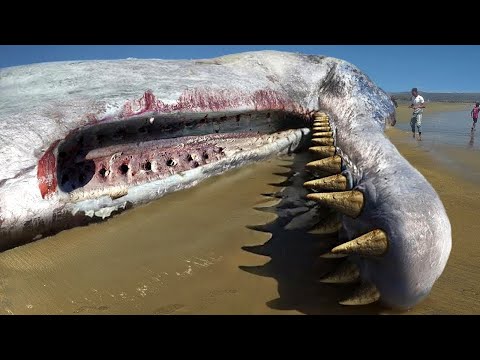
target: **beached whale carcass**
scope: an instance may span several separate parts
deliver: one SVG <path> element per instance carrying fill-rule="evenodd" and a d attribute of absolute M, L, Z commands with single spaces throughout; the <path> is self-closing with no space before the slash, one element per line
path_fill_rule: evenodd
<path fill-rule="evenodd" d="M 273 155 L 294 150 L 304 141 L 310 141 L 309 111 L 322 109 L 326 114 L 317 114 L 313 129 L 313 151 L 320 159 L 306 166 L 324 183 L 307 184 L 314 192 L 309 196 L 314 200 L 330 206 L 342 214 L 341 223 L 349 241 L 339 249 L 332 249 L 332 256 L 348 256 L 348 261 L 329 280 L 341 282 L 359 279 L 363 282 L 357 293 L 344 304 L 365 304 L 379 299 L 388 306 L 411 307 L 426 296 L 445 267 L 451 248 L 451 231 L 449 221 L 439 197 L 424 177 L 405 160 L 383 134 L 385 123 L 395 124 L 394 105 L 387 95 L 356 67 L 344 61 L 327 57 L 264 51 L 234 55 L 208 60 L 176 61 L 150 60 L 96 61 L 50 63 L 9 68 L 0 71 L 0 233 L 0 248 L 6 249 L 65 229 L 108 217 L 123 209 L 158 198 L 164 194 L 194 185 L 206 177 Z"/>

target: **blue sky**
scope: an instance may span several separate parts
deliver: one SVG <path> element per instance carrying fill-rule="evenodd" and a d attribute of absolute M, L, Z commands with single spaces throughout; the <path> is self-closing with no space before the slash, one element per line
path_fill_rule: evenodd
<path fill-rule="evenodd" d="M 28 46 L 12 46 L 0 45 L 0 67 L 4 67 L 51 61 L 99 59 L 124 59 L 128 57 L 145 58 L 180 59 L 209 58 L 238 52 L 268 49 L 326 55 L 341 58 L 354 64 L 367 74 L 381 87 L 387 91 L 408 91 L 413 87 L 418 87 L 420 91 L 449 92 L 480 92 L 480 46 L 431 46 L 416 45 L 412 46 L 396 45 L 317 45 L 313 46 L 299 45 L 224 45 L 120 45 L 91 45 L 46 46 L 42 45 Z"/>

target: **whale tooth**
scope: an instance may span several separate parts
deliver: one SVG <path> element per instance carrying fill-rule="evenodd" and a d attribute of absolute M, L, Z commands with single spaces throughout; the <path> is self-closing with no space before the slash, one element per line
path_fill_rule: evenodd
<path fill-rule="evenodd" d="M 317 146 L 313 147 L 310 147 L 309 150 L 312 153 L 316 156 L 321 158 L 325 158 L 334 156 L 336 150 L 334 146 Z"/>
<path fill-rule="evenodd" d="M 316 131 L 330 131 L 332 130 L 330 126 L 315 126 L 311 128 L 313 129 L 311 130 Z"/>
<path fill-rule="evenodd" d="M 317 132 L 312 134 L 313 139 L 314 138 L 323 137 L 333 137 L 333 132 L 331 131 L 327 131 L 329 132 Z"/>
<path fill-rule="evenodd" d="M 324 193 L 313 193 L 306 195 L 307 199 L 313 200 L 325 205 L 331 207 L 332 209 L 354 218 L 358 217 L 360 214 L 364 204 L 364 198 L 363 193 L 357 190 L 351 190 L 349 191 L 338 192 Z"/>
<path fill-rule="evenodd" d="M 328 120 L 316 120 L 313 122 L 313 126 L 329 126 L 330 124 Z"/>
<path fill-rule="evenodd" d="M 355 239 L 340 245 L 332 249 L 331 252 L 333 254 L 345 254 L 349 255 L 353 254 L 365 256 L 382 256 L 387 252 L 388 248 L 388 239 L 387 234 L 383 231 L 379 229 L 376 229 Z"/>
<path fill-rule="evenodd" d="M 324 283 L 350 283 L 357 282 L 360 278 L 360 273 L 359 269 L 357 265 L 348 261 L 345 261 L 334 271 L 318 280 L 319 282 Z"/>
<path fill-rule="evenodd" d="M 331 174 L 336 174 L 341 172 L 341 168 L 342 162 L 341 157 L 337 155 L 319 160 L 314 161 L 306 164 L 306 169 L 313 172 L 318 171 Z"/>
<path fill-rule="evenodd" d="M 323 146 L 328 145 L 332 145 L 334 144 L 334 140 L 331 138 L 313 138 L 311 141 L 313 145 L 318 145 Z"/>
<path fill-rule="evenodd" d="M 377 288 L 372 284 L 368 283 L 364 283 L 354 292 L 353 296 L 344 300 L 339 302 L 339 304 L 344 305 L 365 305 L 370 304 L 379 300 L 380 294 Z"/>
<path fill-rule="evenodd" d="M 342 226 L 342 224 L 338 217 L 338 213 L 334 213 L 324 219 L 320 222 L 307 233 L 317 235 L 323 235 L 332 234 L 338 231 Z"/>
<path fill-rule="evenodd" d="M 323 191 L 340 191 L 347 190 L 347 178 L 343 175 L 338 174 L 330 176 L 324 178 L 308 181 L 303 184 L 306 188 L 314 190 Z"/>

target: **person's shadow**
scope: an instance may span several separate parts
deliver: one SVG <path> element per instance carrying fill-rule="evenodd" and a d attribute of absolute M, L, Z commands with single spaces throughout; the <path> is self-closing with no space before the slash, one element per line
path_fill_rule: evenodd
<path fill-rule="evenodd" d="M 279 192 L 262 195 L 281 198 L 281 202 L 274 207 L 256 210 L 274 212 L 279 216 L 276 220 L 268 224 L 247 226 L 249 229 L 271 233 L 272 237 L 266 243 L 255 246 L 245 246 L 241 248 L 251 253 L 271 257 L 270 261 L 261 266 L 240 266 L 241 269 L 254 275 L 271 277 L 277 280 L 279 297 L 266 303 L 271 309 L 286 310 L 295 310 L 307 314 L 378 314 L 382 308 L 375 304 L 364 306 L 339 306 L 338 301 L 350 296 L 358 284 L 321 284 L 317 280 L 340 264 L 344 259 L 326 259 L 318 257 L 328 251 L 339 242 L 337 234 L 327 235 L 314 235 L 308 233 L 309 229 L 330 215 L 332 211 L 304 198 L 308 192 L 303 186 L 304 182 L 311 179 L 310 175 L 304 169 L 306 163 L 314 159 L 307 153 L 302 153 L 295 156 L 292 164 L 288 166 L 291 171 L 281 174 L 287 176 L 287 180 L 279 184 Z"/>
<path fill-rule="evenodd" d="M 469 141 L 468 146 L 469 149 L 473 149 L 474 147 L 474 142 L 475 136 L 474 138 L 475 132 L 475 131 L 473 128 L 470 133 L 470 137 Z"/>

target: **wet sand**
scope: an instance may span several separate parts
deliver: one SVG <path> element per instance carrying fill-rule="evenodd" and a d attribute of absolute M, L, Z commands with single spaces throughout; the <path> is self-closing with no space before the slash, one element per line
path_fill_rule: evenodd
<path fill-rule="evenodd" d="M 296 156 L 262 162 L 206 180 L 195 188 L 171 194 L 147 205 L 125 212 L 103 223 L 65 231 L 55 236 L 0 253 L 0 314 L 395 314 L 376 305 L 361 307 L 342 307 L 335 302 L 352 291 L 352 286 L 338 286 L 315 283 L 316 279 L 334 266 L 337 260 L 319 260 L 318 255 L 326 251 L 335 239 L 318 237 L 301 231 L 287 231 L 282 228 L 288 220 L 253 208 L 278 204 L 280 200 L 260 195 L 282 189 L 269 184 L 283 182 L 288 176 L 275 174 L 290 171 L 286 166 L 298 171 L 307 159 L 305 153 Z M 445 271 L 426 300 L 405 314 L 480 314 L 480 247 L 478 243 L 480 204 L 478 183 L 435 160 L 427 150 L 418 146 L 409 133 L 389 128 L 387 134 L 405 157 L 430 181 L 439 194 L 448 212 L 453 230 L 453 249 Z M 246 226 L 272 222 L 268 232 L 253 231 Z M 468 172 L 480 169 L 478 158 L 470 157 Z M 465 159 L 465 149 L 446 150 L 460 159 Z M 246 251 L 242 246 L 263 245 Z"/>

